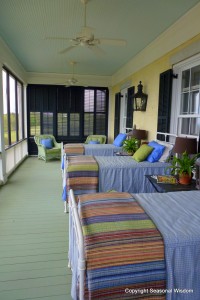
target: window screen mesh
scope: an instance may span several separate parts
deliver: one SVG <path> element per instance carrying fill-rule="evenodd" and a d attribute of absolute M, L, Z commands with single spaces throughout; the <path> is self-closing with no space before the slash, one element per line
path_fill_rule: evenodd
<path fill-rule="evenodd" d="M 67 113 L 57 113 L 57 135 L 60 136 L 67 136 L 68 134 L 68 118 Z"/>
<path fill-rule="evenodd" d="M 53 134 L 53 113 L 49 112 L 43 112 L 43 123 L 42 125 L 43 129 L 43 133 L 46 134 Z"/>

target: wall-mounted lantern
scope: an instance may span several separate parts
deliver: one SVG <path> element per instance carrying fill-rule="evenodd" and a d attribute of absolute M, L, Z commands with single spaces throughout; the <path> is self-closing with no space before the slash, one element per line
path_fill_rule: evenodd
<path fill-rule="evenodd" d="M 134 111 L 146 111 L 147 102 L 148 96 L 147 94 L 143 93 L 142 88 L 143 90 L 143 84 L 142 86 L 141 82 L 140 80 L 138 87 L 138 92 L 134 94 Z"/>

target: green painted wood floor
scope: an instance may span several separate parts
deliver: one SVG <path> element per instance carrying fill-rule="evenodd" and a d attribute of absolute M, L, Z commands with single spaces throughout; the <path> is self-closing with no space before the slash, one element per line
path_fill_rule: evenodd
<path fill-rule="evenodd" d="M 9 179 L 7 185 L 0 187 L 0 300 L 20 300 L 24 299 L 67 300 L 71 299 L 70 293 L 71 281 L 71 272 L 67 267 L 68 237 L 68 215 L 64 214 L 63 203 L 61 199 L 62 185 L 60 162 L 56 161 L 45 162 L 32 157 L 25 160 Z"/>

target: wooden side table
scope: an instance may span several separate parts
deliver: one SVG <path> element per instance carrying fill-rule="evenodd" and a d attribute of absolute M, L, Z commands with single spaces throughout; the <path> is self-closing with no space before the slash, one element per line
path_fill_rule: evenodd
<path fill-rule="evenodd" d="M 191 184 L 187 185 L 183 185 L 178 183 L 179 184 L 173 184 L 157 183 L 157 179 L 156 179 L 150 175 L 145 175 L 152 185 L 153 185 L 157 192 L 162 193 L 172 192 L 185 191 L 197 190 L 196 185 L 196 181 L 194 180 L 192 180 Z"/>

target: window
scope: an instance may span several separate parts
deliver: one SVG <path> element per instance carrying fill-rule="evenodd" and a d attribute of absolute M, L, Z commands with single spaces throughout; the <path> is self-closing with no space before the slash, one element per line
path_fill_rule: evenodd
<path fill-rule="evenodd" d="M 11 140 L 11 144 L 12 144 L 16 143 L 17 139 L 17 121 L 16 104 L 16 95 L 15 84 L 15 80 L 10 74 L 9 77 L 9 94 L 10 102 L 9 100 L 10 108 L 10 126 L 11 136 L 10 134 Z"/>
<path fill-rule="evenodd" d="M 80 114 L 78 113 L 70 113 L 70 136 L 79 136 L 80 134 Z"/>
<path fill-rule="evenodd" d="M 180 136 L 184 136 L 199 137 L 200 131 L 200 55 L 197 55 L 189 59 L 174 66 L 173 72 L 177 75 L 177 79 L 173 79 L 173 89 L 172 108 L 171 112 L 172 112 L 170 132 L 174 133 Z"/>
<path fill-rule="evenodd" d="M 8 103 L 7 86 L 7 75 L 5 71 L 3 69 L 3 110 L 4 126 L 4 139 L 5 147 L 7 148 L 9 145 L 9 136 L 8 119 Z"/>
<path fill-rule="evenodd" d="M 52 134 L 53 136 L 53 112 L 43 112 L 43 121 L 42 123 L 43 127 L 42 125 L 43 129 L 43 134 Z"/>
<path fill-rule="evenodd" d="M 92 134 L 105 134 L 106 130 L 107 110 L 107 91 L 102 89 L 103 90 L 97 89 L 85 89 L 84 96 L 84 135 L 86 136 Z"/>
<path fill-rule="evenodd" d="M 18 116 L 17 115 L 18 121 L 18 136 L 19 140 L 23 139 L 24 135 L 23 117 L 24 111 L 24 110 L 22 98 L 23 92 L 23 87 L 21 83 L 17 82 L 17 102 L 18 112 L 17 110 Z"/>
<path fill-rule="evenodd" d="M 105 133 L 106 117 L 106 92 L 101 90 L 96 90 L 96 114 L 95 118 L 96 126 L 96 134 L 103 134 Z"/>
<path fill-rule="evenodd" d="M 41 131 L 40 122 L 40 112 L 30 112 L 30 134 L 31 136 L 40 135 Z"/>
<path fill-rule="evenodd" d="M 24 118 L 23 114 L 24 110 L 23 101 L 23 86 L 21 82 L 7 69 L 3 68 L 2 72 L 3 84 L 3 106 L 4 128 L 4 137 L 5 149 L 16 143 L 24 138 Z"/>
<path fill-rule="evenodd" d="M 92 134 L 93 134 L 94 122 L 94 90 L 90 90 L 86 89 L 84 93 L 84 135 L 86 136 Z"/>
<path fill-rule="evenodd" d="M 67 113 L 57 113 L 57 135 L 60 136 L 67 136 L 68 134 L 68 118 Z"/>
<path fill-rule="evenodd" d="M 198 136 L 198 135 L 200 131 L 200 99 L 199 95 L 200 81 L 200 64 L 199 66 L 193 67 L 186 70 L 182 72 L 181 94 L 180 99 L 179 127 L 178 130 L 180 134 L 196 136 Z"/>

